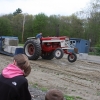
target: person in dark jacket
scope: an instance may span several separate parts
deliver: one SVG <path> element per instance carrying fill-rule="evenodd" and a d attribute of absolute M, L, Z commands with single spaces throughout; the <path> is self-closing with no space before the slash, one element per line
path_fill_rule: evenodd
<path fill-rule="evenodd" d="M 28 82 L 26 78 L 24 77 L 28 76 L 31 71 L 31 69 L 27 56 L 23 54 L 18 54 L 14 56 L 13 63 L 9 64 L 8 65 L 8 66 L 3 69 L 1 74 L 0 77 L 0 100 L 31 100 L 31 96 L 29 91 L 28 88 Z"/>
<path fill-rule="evenodd" d="M 45 100 L 64 100 L 64 96 L 62 92 L 60 90 L 56 89 L 50 89 L 46 94 L 45 96 Z"/>

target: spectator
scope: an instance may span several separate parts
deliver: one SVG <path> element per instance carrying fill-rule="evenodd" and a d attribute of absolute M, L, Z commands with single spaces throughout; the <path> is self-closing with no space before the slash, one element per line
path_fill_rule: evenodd
<path fill-rule="evenodd" d="M 52 89 L 50 90 L 46 93 L 45 100 L 64 100 L 64 97 L 62 92 L 56 89 Z"/>
<path fill-rule="evenodd" d="M 15 55 L 13 59 L 13 63 L 12 64 L 8 64 L 7 67 L 4 68 L 0 76 L 0 100 L 31 100 L 31 96 L 28 89 L 28 82 L 26 78 L 24 77 L 28 76 L 31 71 L 31 69 L 27 56 L 23 54 L 18 54 L 16 55 Z"/>

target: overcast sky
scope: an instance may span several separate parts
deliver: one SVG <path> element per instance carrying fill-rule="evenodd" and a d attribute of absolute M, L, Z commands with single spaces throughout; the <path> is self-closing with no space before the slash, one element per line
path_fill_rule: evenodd
<path fill-rule="evenodd" d="M 81 10 L 87 6 L 87 4 L 91 1 L 89 0 L 0 0 L 0 14 L 5 14 L 14 13 L 12 12 L 16 11 L 17 8 L 21 8 L 23 12 L 24 13 L 26 13 L 30 14 L 35 15 L 39 13 L 44 13 L 49 16 L 50 15 L 54 15 L 52 14 L 59 15 L 57 14 L 62 15 L 71 15 L 71 14 Z"/>

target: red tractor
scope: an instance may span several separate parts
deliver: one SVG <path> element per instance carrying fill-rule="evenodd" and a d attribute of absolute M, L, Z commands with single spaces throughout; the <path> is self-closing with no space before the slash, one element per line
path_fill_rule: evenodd
<path fill-rule="evenodd" d="M 71 48 L 70 45 L 69 38 L 66 36 L 61 36 L 59 37 L 43 37 L 40 39 L 39 40 L 33 37 L 28 38 L 28 39 L 25 43 L 24 48 L 24 52 L 29 59 L 32 60 L 37 60 L 41 55 L 42 59 L 52 60 L 50 59 L 53 59 L 55 57 L 57 59 L 61 59 L 64 55 L 65 54 L 63 53 L 68 54 L 68 61 L 70 62 L 74 62 L 78 59 L 77 58 L 76 54 L 72 52 L 68 52 L 69 49 L 73 49 L 73 50 L 76 48 Z"/>

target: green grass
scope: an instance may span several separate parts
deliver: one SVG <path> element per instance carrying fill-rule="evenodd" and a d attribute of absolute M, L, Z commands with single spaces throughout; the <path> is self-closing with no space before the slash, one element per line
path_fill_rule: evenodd
<path fill-rule="evenodd" d="M 37 88 L 38 86 L 38 84 L 36 83 L 32 85 L 34 86 L 32 87 Z"/>
<path fill-rule="evenodd" d="M 81 97 L 77 96 L 76 98 L 80 100 L 83 99 Z"/>
<path fill-rule="evenodd" d="M 46 90 L 47 92 L 47 88 L 44 87 L 40 88 L 40 89 L 45 92 Z"/>
<path fill-rule="evenodd" d="M 72 96 L 64 95 L 64 98 L 67 100 L 82 100 L 82 98 L 78 96 L 76 97 Z"/>
<path fill-rule="evenodd" d="M 95 53 L 93 52 L 89 52 L 89 55 L 95 55 Z"/>
<path fill-rule="evenodd" d="M 68 100 L 74 100 L 76 99 L 72 96 L 64 95 L 65 99 Z"/>
<path fill-rule="evenodd" d="M 43 87 L 39 87 L 38 84 L 39 83 L 37 83 L 33 84 L 34 89 L 35 88 L 38 88 L 43 91 L 47 91 L 47 88 Z"/>
<path fill-rule="evenodd" d="M 98 91 L 97 94 L 97 96 L 100 96 L 100 91 Z"/>
<path fill-rule="evenodd" d="M 18 46 L 24 46 L 24 44 L 18 44 Z"/>

